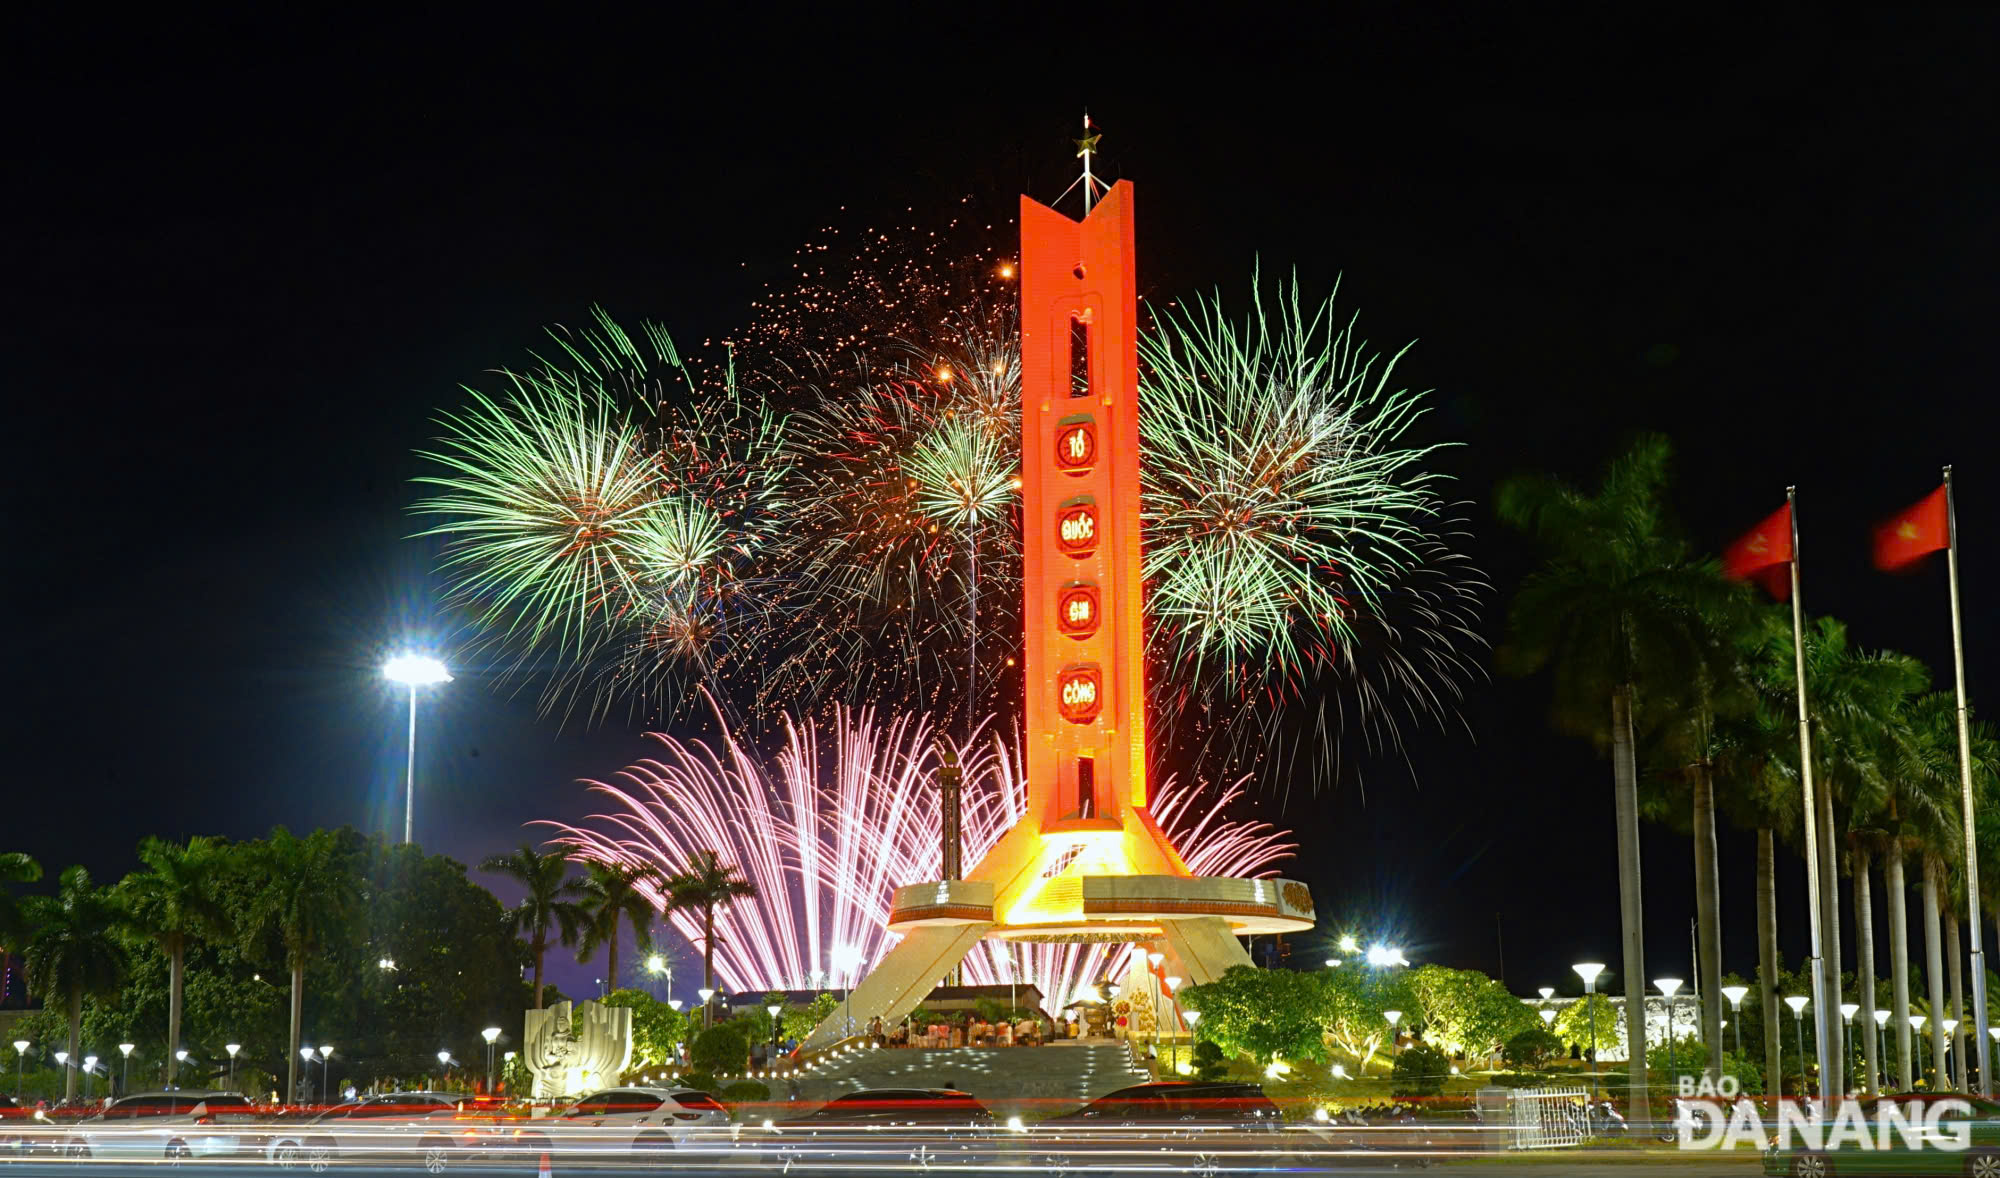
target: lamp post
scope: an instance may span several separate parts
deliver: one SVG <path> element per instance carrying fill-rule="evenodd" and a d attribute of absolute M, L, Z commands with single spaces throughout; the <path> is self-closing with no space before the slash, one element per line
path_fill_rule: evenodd
<path fill-rule="evenodd" d="M 91 1098 L 92 1079 L 94 1075 L 94 1070 L 98 1062 L 98 1057 L 94 1054 L 85 1056 L 83 1062 L 84 1084 L 84 1096 L 87 1104 Z"/>
<path fill-rule="evenodd" d="M 129 1063 L 130 1057 L 136 1045 L 131 1043 L 119 1043 L 118 1048 L 122 1057 L 121 1082 L 121 1090 L 129 1093 Z"/>
<path fill-rule="evenodd" d="M 335 1049 L 330 1045 L 321 1045 L 320 1050 L 322 1069 L 322 1096 L 326 1103 L 332 1104 L 331 1082 L 330 1075 L 330 1061 Z"/>
<path fill-rule="evenodd" d="M 1742 1055 L 1740 1009 L 1742 999 L 1748 994 L 1748 987 L 1740 985 L 1721 987 L 1721 992 L 1731 1004 L 1735 1051 L 1738 1056 Z"/>
<path fill-rule="evenodd" d="M 1178 987 L 1183 980 L 1177 976 L 1168 976 L 1164 980 L 1170 1005 L 1170 1012 L 1175 1023 L 1180 1022 L 1176 996 Z M 1178 1033 L 1169 1040 L 1170 1052 L 1170 1070 L 1178 1062 L 1177 1051 Z"/>
<path fill-rule="evenodd" d="M 669 1005 L 673 1005 L 672 993 L 673 973 L 671 966 L 663 955 L 653 954 L 648 957 L 645 964 L 648 973 L 656 977 L 664 974 L 666 980 L 665 999 Z"/>
<path fill-rule="evenodd" d="M 65 1050 L 54 1052 L 53 1058 L 58 1065 L 64 1069 L 64 1077 L 65 1099 L 67 1099 L 70 1091 L 68 1084 L 69 1053 Z"/>
<path fill-rule="evenodd" d="M 1955 1041 L 1955 1031 L 1960 1021 L 1955 1018 L 1945 1018 L 1939 1021 L 1947 1043 L 1947 1059 L 1946 1074 L 1940 1081 L 1951 1083 L 1962 1089 L 1966 1087 L 1959 1075 L 1963 1068 L 1963 1062 L 1959 1056 Z"/>
<path fill-rule="evenodd" d="M 305 1065 L 305 1081 L 308 1087 L 310 1086 L 310 1064 L 315 1056 L 315 1050 L 310 1046 L 300 1047 L 300 1055 Z"/>
<path fill-rule="evenodd" d="M 1382 1012 L 1390 1027 L 1391 1040 L 1390 1047 L 1390 1054 L 1395 1054 L 1398 1043 L 1400 1019 L 1403 1011 L 1390 1009 Z"/>
<path fill-rule="evenodd" d="M 1196 1026 L 1201 1016 L 1201 1012 L 1191 1010 L 1186 1012 L 1182 1012 L 1181 1017 L 1187 1025 L 1189 1032 L 1191 1061 L 1195 1053 L 1193 1040 Z"/>
<path fill-rule="evenodd" d="M 1854 1066 L 1855 1055 L 1852 1032 L 1854 1015 L 1860 1010 L 1859 1003 L 1843 1003 L 1838 1008 L 1844 1020 L 1843 1035 L 1843 1049 L 1849 1061 L 1849 1071 L 1857 1077 L 1859 1069 Z M 1860 1087 L 1857 1083 L 1854 1087 Z"/>
<path fill-rule="evenodd" d="M 1591 1039 L 1592 1104 L 1594 1107 L 1598 1101 L 1597 1026 L 1593 997 L 1595 981 L 1606 967 L 1601 963 L 1581 963 L 1573 965 L 1573 969 L 1584 982 L 1586 988 L 1585 1003 L 1586 1015 L 1590 1023 Z"/>
<path fill-rule="evenodd" d="M 847 973 L 847 981 L 845 998 L 846 1012 L 846 1037 L 851 1037 L 853 1033 L 853 1024 L 851 1002 L 855 979 L 854 973 L 864 957 L 858 946 L 848 944 L 839 946 L 832 951 L 831 958 L 832 964 L 837 974 L 843 971 Z"/>
<path fill-rule="evenodd" d="M 709 1024 L 709 1003 L 716 991 L 708 988 L 702 988 L 697 991 L 702 1003 L 703 1022 L 704 1030 Z"/>
<path fill-rule="evenodd" d="M 772 1025 L 771 1040 L 771 1050 L 768 1062 L 768 1066 L 772 1068 L 776 1066 L 779 1044 L 780 1021 L 779 1016 L 783 1009 L 781 1005 L 775 1004 L 766 1005 L 767 1012 L 770 1016 Z"/>
<path fill-rule="evenodd" d="M 1655 979 L 1654 984 L 1667 1000 L 1667 1028 L 1666 1041 L 1668 1048 L 1669 1072 L 1677 1075 L 1678 1063 L 1678 1055 L 1675 1037 L 1676 994 L 1683 983 L 1683 979 L 1671 977 Z"/>
<path fill-rule="evenodd" d="M 441 1049 L 435 1054 L 440 1064 L 443 1077 L 448 1078 L 451 1059 L 452 1059 L 449 1049 Z"/>
<path fill-rule="evenodd" d="M 1883 1076 L 1871 1077 L 1871 1085 L 1878 1088 L 1886 1086 L 1886 1074 L 1888 1070 L 1888 1062 L 1886 1050 L 1886 1025 L 1891 1013 L 1885 1008 L 1878 1008 L 1873 1013 L 1878 1042 L 1878 1057 L 1882 1062 Z"/>
<path fill-rule="evenodd" d="M 230 1059 L 229 1070 L 229 1082 L 231 1090 L 235 1090 L 234 1075 L 237 1056 L 241 1049 L 241 1044 L 232 1042 L 225 1045 L 225 1049 Z"/>
<path fill-rule="evenodd" d="M 12 1041 L 12 1046 L 16 1052 L 17 1064 L 17 1079 L 15 1097 L 17 1103 L 21 1095 L 23 1080 L 23 1071 L 25 1052 L 31 1045 L 31 1041 L 24 1039 Z"/>
<path fill-rule="evenodd" d="M 1794 1014 L 1801 1063 L 1802 1077 L 1805 1073 L 1806 1069 L 1805 1051 L 1803 1041 L 1803 1032 L 1802 1013 L 1811 1000 L 1806 996 L 1788 996 L 1784 1000 Z M 1809 1089 L 1809 1084 L 1801 1084 Z"/>
<path fill-rule="evenodd" d="M 418 687 L 453 681 L 443 662 L 429 656 L 406 653 L 391 658 L 384 667 L 384 677 L 408 687 L 410 703 L 409 712 L 404 843 L 413 843 L 414 766 L 417 710 L 417 691 Z"/>
<path fill-rule="evenodd" d="M 1928 1020 L 1927 1016 L 1922 1014 L 1910 1014 L 1905 1018 L 1914 1035 L 1921 1036 L 1923 1027 Z M 1924 1070 L 1923 1063 L 1924 1052 L 1916 1052 L 1916 1075 L 1920 1078 Z"/>
<path fill-rule="evenodd" d="M 487 1090 L 489 1094 L 495 1091 L 495 1067 L 494 1062 L 495 1044 L 502 1031 L 499 1026 L 485 1028 L 481 1033 L 487 1047 L 488 1059 L 488 1078 Z"/>

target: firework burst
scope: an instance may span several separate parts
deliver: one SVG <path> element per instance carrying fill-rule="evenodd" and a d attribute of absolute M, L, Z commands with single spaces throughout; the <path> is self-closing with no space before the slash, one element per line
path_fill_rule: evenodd
<path fill-rule="evenodd" d="M 635 704 L 669 695 L 686 677 L 707 677 L 765 627 L 776 596 L 761 591 L 765 555 L 783 510 L 785 471 L 775 416 L 728 386 L 716 393 L 696 388 L 665 330 L 647 323 L 642 346 L 599 308 L 590 329 L 552 332 L 561 354 L 524 372 L 501 371 L 504 390 L 496 397 L 468 388 L 472 406 L 440 417 L 445 434 L 426 456 L 446 471 L 417 480 L 437 490 L 414 510 L 442 520 L 421 534 L 445 538 L 451 599 L 474 612 L 483 637 L 512 653 L 514 672 L 552 670 L 544 701 L 553 705 L 590 695 L 599 707 L 620 696 Z"/>
<path fill-rule="evenodd" d="M 720 715 L 721 739 L 716 745 L 651 733 L 663 754 L 626 768 L 611 782 L 585 783 L 611 806 L 578 826 L 552 822 L 557 841 L 593 861 L 677 870 L 697 851 L 715 850 L 758 886 L 759 896 L 717 914 L 716 972 L 732 992 L 807 986 L 826 981 L 834 947 L 855 947 L 870 966 L 898 939 L 885 928 L 894 887 L 939 878 L 942 856 L 935 822 L 937 731 L 923 718 L 879 722 L 871 710 L 835 709 L 829 736 L 812 723 L 787 722 L 783 748 L 768 766 L 736 741 Z M 1183 789 L 1170 780 L 1158 791 L 1155 815 L 1197 875 L 1267 876 L 1296 849 L 1286 834 L 1266 824 L 1226 819 L 1220 812 L 1240 797 L 1240 789 Z M 1055 1010 L 1113 966 L 1125 946 L 982 943 L 966 960 L 974 983 L 1018 981 L 1036 983 Z M 953 748 L 965 768 L 962 811 L 967 861 L 977 862 L 1026 809 L 1018 757 L 981 731 Z M 669 917 L 675 929 L 697 947 L 702 934 L 696 919 L 684 913 Z"/>
<path fill-rule="evenodd" d="M 1253 283 L 1253 312 L 1239 322 L 1228 318 L 1218 298 L 1160 311 L 1141 343 L 1144 553 L 1150 645 L 1168 690 L 1170 720 L 1191 705 L 1236 754 L 1250 732 L 1271 741 L 1301 727 L 1298 717 L 1268 703 L 1315 697 L 1317 711 L 1307 725 L 1338 753 L 1345 734 L 1360 732 L 1368 749 L 1399 743 L 1401 718 L 1444 719 L 1454 714 L 1461 685 L 1480 671 L 1467 652 L 1483 645 L 1475 627 L 1484 580 L 1451 546 L 1461 535 L 1424 464 L 1436 449 L 1407 440 L 1424 407 L 1422 394 L 1389 387 L 1401 352 L 1383 358 L 1355 334 L 1355 320 L 1336 318 L 1333 297 L 1308 310 L 1294 280 L 1267 302 Z"/>

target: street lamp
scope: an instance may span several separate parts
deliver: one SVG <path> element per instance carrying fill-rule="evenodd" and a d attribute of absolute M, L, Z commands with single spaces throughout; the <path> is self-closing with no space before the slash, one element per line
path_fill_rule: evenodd
<path fill-rule="evenodd" d="M 1801 1064 L 1802 1076 L 1806 1069 L 1806 1064 L 1803 1041 L 1802 1016 L 1803 1011 L 1810 1001 L 1807 996 L 1788 996 L 1784 1000 L 1794 1014 Z"/>
<path fill-rule="evenodd" d="M 17 1062 L 17 1079 L 15 1097 L 17 1103 L 21 1095 L 22 1087 L 22 1072 L 25 1054 L 26 1050 L 31 1046 L 31 1041 L 25 1039 L 12 1041 L 12 1046 L 16 1052 Z"/>
<path fill-rule="evenodd" d="M 1747 995 L 1749 987 L 1740 985 L 1721 987 L 1721 992 L 1731 1004 L 1734 1028 L 1735 1051 L 1738 1056 L 1742 1055 L 1740 1007 L 1741 1001 Z"/>
<path fill-rule="evenodd" d="M 322 1066 L 322 1093 L 323 1101 L 328 1104 L 333 1103 L 331 1096 L 330 1063 L 334 1048 L 330 1045 L 323 1045 L 319 1048 Z"/>
<path fill-rule="evenodd" d="M 1557 1018 L 1557 1011 L 1545 1008 L 1537 1012 L 1546 1029 L 1552 1027 L 1552 1023 Z"/>
<path fill-rule="evenodd" d="M 1181 1017 L 1188 1026 L 1191 1049 L 1191 1060 L 1196 1055 L 1193 1044 L 1196 1026 L 1201 1016 L 1201 1012 L 1191 1010 L 1186 1012 L 1182 1012 Z M 1177 1065 L 1176 1071 L 1180 1070 Z"/>
<path fill-rule="evenodd" d="M 1939 1021 L 1947 1043 L 1947 1070 L 1943 1081 L 1957 1084 L 1960 1089 L 1967 1086 L 1957 1080 L 1955 1073 L 1963 1069 L 1955 1041 L 1955 1031 L 1960 1021 L 1955 1018 L 1945 1018 Z"/>
<path fill-rule="evenodd" d="M 1543 1001 L 1551 1001 L 1555 993 L 1554 987 L 1545 986 L 1540 987 L 1538 991 Z"/>
<path fill-rule="evenodd" d="M 499 1026 L 485 1028 L 481 1033 L 488 1050 L 488 1084 L 487 1089 L 489 1094 L 495 1090 L 494 1055 L 496 1040 L 503 1031 Z"/>
<path fill-rule="evenodd" d="M 709 988 L 702 988 L 697 991 L 702 1003 L 704 1029 L 709 1024 L 709 1003 L 716 991 Z"/>
<path fill-rule="evenodd" d="M 1591 1031 L 1592 1105 L 1596 1106 L 1598 1099 L 1597 1034 L 1597 1023 L 1593 998 L 1595 981 L 1606 968 L 1602 963 L 1578 963 L 1572 967 L 1586 985 L 1585 1008 Z"/>
<path fill-rule="evenodd" d="M 1888 1069 L 1888 1059 L 1886 1049 L 1886 1024 L 1890 1017 L 1890 1011 L 1884 1008 L 1879 1008 L 1874 1011 L 1872 1016 L 1876 1026 L 1878 1042 L 1878 1057 L 1881 1061 L 1883 1075 L 1879 1077 L 1871 1077 L 1871 1082 L 1885 1086 Z"/>
<path fill-rule="evenodd" d="M 229 1082 L 232 1090 L 235 1090 L 234 1077 L 234 1072 L 237 1056 L 241 1049 L 241 1044 L 232 1042 L 225 1045 L 225 1049 L 230 1059 L 229 1072 Z"/>
<path fill-rule="evenodd" d="M 682 1000 L 675 999 L 671 999 L 666 1003 L 674 1012 L 678 1013 L 684 1004 Z"/>
<path fill-rule="evenodd" d="M 130 1055 L 137 1045 L 130 1043 L 119 1043 L 118 1048 L 123 1059 L 121 1082 L 121 1090 L 129 1092 L 129 1063 Z"/>
<path fill-rule="evenodd" d="M 1853 1015 L 1861 1009 L 1857 1003 L 1843 1003 L 1838 1008 L 1844 1020 L 1843 1037 L 1843 1049 L 1847 1056 L 1850 1066 L 1850 1071 L 1854 1071 L 1853 1064 L 1855 1057 L 1852 1033 Z"/>
<path fill-rule="evenodd" d="M 780 1023 L 779 1016 L 783 1007 L 777 1004 L 770 1004 L 765 1007 L 770 1017 L 772 1026 L 771 1043 L 771 1049 L 768 1064 L 775 1069 L 777 1059 L 780 1035 Z"/>
<path fill-rule="evenodd" d="M 95 1054 L 85 1056 L 83 1063 L 85 1096 L 86 1102 L 90 1101 L 92 1077 L 99 1058 Z"/>
<path fill-rule="evenodd" d="M 414 765 L 418 687 L 452 681 L 452 677 L 442 662 L 433 657 L 409 653 L 392 657 L 384 667 L 384 677 L 408 687 L 410 699 L 404 843 L 413 843 Z"/>
<path fill-rule="evenodd" d="M 846 1009 L 846 1032 L 848 1037 L 852 1037 L 853 1025 L 851 1002 L 855 979 L 854 974 L 863 959 L 863 953 L 858 946 L 850 944 L 836 947 L 831 953 L 831 962 L 836 972 L 844 971 L 848 974 L 845 999 Z"/>
<path fill-rule="evenodd" d="M 1177 990 L 1183 979 L 1177 976 L 1167 976 L 1164 980 L 1170 1004 L 1170 1013 L 1174 1016 L 1174 1021 L 1179 1022 L 1179 1015 L 1176 997 Z M 1170 1052 L 1170 1070 L 1174 1063 L 1178 1062 L 1177 1051 L 1177 1035 L 1169 1040 Z"/>
<path fill-rule="evenodd" d="M 1338 946 L 1341 951 L 1351 955 L 1360 951 L 1358 940 L 1353 934 L 1344 934 L 1339 939 Z"/>
<path fill-rule="evenodd" d="M 1401 1016 L 1403 1012 L 1399 1010 L 1389 1009 L 1382 1012 L 1390 1027 L 1391 1033 L 1390 1053 L 1394 1055 L 1399 1037 L 1398 1033 Z"/>
<path fill-rule="evenodd" d="M 309 1046 L 300 1047 L 299 1053 L 305 1065 L 304 1081 L 309 1088 L 310 1085 L 310 1064 L 315 1056 L 315 1049 Z M 291 1098 L 296 1099 L 296 1094 Z"/>
<path fill-rule="evenodd" d="M 1909 1014 L 1906 1019 L 1914 1035 L 1919 1036 L 1919 1045 L 1921 1046 L 1921 1036 L 1924 1024 L 1928 1021 L 1927 1016 L 1922 1014 Z M 1920 1049 L 1916 1053 L 1916 1075 L 1921 1078 L 1923 1070 L 1923 1060 L 1925 1052 Z"/>
<path fill-rule="evenodd" d="M 674 1005 L 672 997 L 673 971 L 666 958 L 659 954 L 653 954 L 646 959 L 645 967 L 650 974 L 657 976 L 664 974 L 666 981 L 666 989 L 665 996 L 670 1006 Z"/>
<path fill-rule="evenodd" d="M 447 1049 L 441 1049 L 435 1054 L 440 1064 L 444 1077 L 448 1077 L 450 1065 L 452 1058 L 450 1051 Z"/>
<path fill-rule="evenodd" d="M 1683 979 L 1672 977 L 1656 978 L 1654 983 L 1666 999 L 1668 1024 L 1666 1038 L 1670 1071 L 1677 1068 L 1677 1051 L 1675 1043 L 1675 1020 L 1676 1010 L 1675 995 L 1683 983 Z"/>

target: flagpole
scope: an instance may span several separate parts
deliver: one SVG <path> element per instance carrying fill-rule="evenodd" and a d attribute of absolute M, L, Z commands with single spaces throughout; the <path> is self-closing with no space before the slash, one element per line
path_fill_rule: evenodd
<path fill-rule="evenodd" d="M 1948 564 L 1957 705 L 1957 722 L 1964 835 L 1964 881 L 1970 918 L 1970 959 L 1979 1072 L 1977 1094 L 1983 1097 L 1991 1095 L 1992 1046 L 1990 1041 L 1978 871 L 1975 820 L 1959 584 L 1956 527 L 1952 466 L 1943 467 L 1947 512 Z"/>
<path fill-rule="evenodd" d="M 1822 962 L 1822 903 L 1816 809 L 1803 640 L 1799 534 L 1795 486 L 1787 488 L 1788 513 L 1791 532 L 1791 590 L 1803 800 L 1810 927 L 1811 931 L 1809 969 L 1811 982 L 1822 1117 L 1831 1117 L 1834 1091 L 1830 1086 L 1840 1082 L 1833 1072 L 1828 1031 L 1825 975 Z"/>

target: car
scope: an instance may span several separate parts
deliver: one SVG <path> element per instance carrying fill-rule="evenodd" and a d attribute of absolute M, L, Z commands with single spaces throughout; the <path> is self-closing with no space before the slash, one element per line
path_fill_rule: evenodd
<path fill-rule="evenodd" d="M 1871 1139 L 1876 1139 L 1884 1104 L 1894 1104 L 1906 1119 L 1922 1123 L 1932 1103 L 1957 1100 L 1970 1107 L 1970 1115 L 1945 1115 L 1938 1120 L 1939 1132 L 1953 1134 L 1964 1128 L 1970 1141 L 1964 1150 L 1940 1149 L 1926 1137 L 1923 1147 L 1911 1149 L 1899 1132 L 1889 1134 L 1891 1149 L 1870 1149 L 1847 1144 L 1831 1149 L 1780 1149 L 1774 1144 L 1763 1156 L 1765 1174 L 1827 1178 L 1833 1174 L 1964 1175 L 1973 1178 L 2000 1178 L 2000 1102 L 1951 1092 L 1889 1094 L 1858 1102 Z"/>
<path fill-rule="evenodd" d="M 547 1152 L 559 1160 L 616 1160 L 657 1151 L 697 1148 L 726 1148 L 730 1142 L 731 1119 L 727 1109 L 709 1093 L 693 1089 L 631 1086 L 603 1090 L 587 1096 L 545 1118 L 513 1126 L 514 1151 L 532 1156 Z"/>
<path fill-rule="evenodd" d="M 11 1096 L 0 1095 L 0 1157 L 15 1158 L 27 1156 L 32 1138 L 29 1129 L 32 1119 L 32 1111 L 24 1107 Z"/>
<path fill-rule="evenodd" d="M 133 1094 L 113 1100 L 96 1113 L 70 1124 L 60 1139 L 59 1150 L 74 1159 L 111 1159 L 179 1162 L 187 1159 L 234 1157 L 245 1142 L 246 1128 L 260 1120 L 256 1104 L 240 1093 L 207 1090 L 169 1089 Z"/>
<path fill-rule="evenodd" d="M 1282 1167 L 1282 1158 L 1326 1146 L 1322 1138 L 1304 1131 L 1288 1131 L 1276 1106 L 1256 1084 L 1188 1081 L 1158 1081 L 1129 1086 L 1036 1124 L 1021 1147 L 1029 1153 L 1028 1164 L 1057 1178 L 1141 1168 L 1149 1172 L 1184 1173 L 1205 1177 L 1221 1173 Z"/>
<path fill-rule="evenodd" d="M 953 1089 L 870 1089 L 842 1095 L 811 1112 L 768 1128 L 757 1140 L 782 1173 L 835 1169 L 849 1173 L 1006 1165 L 1005 1130 L 989 1110 L 969 1094 Z"/>
<path fill-rule="evenodd" d="M 283 1121 L 274 1125 L 263 1146 L 264 1158 L 281 1169 L 303 1168 L 318 1174 L 337 1162 L 415 1159 L 427 1173 L 441 1173 L 455 1161 L 492 1154 L 504 1146 L 511 1129 L 497 1105 L 449 1092 L 416 1091 L 390 1093 L 335 1106 L 301 1122 Z"/>

